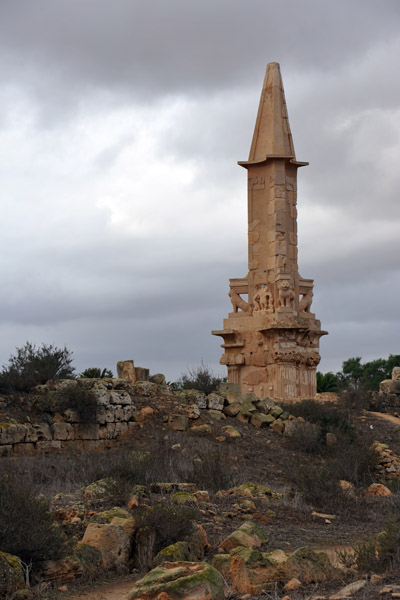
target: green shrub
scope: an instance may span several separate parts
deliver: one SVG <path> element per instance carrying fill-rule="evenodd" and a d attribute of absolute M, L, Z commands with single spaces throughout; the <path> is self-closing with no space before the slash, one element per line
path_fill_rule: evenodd
<path fill-rule="evenodd" d="M 54 346 L 44 344 L 39 348 L 27 341 L 25 346 L 16 349 L 16 354 L 10 356 L 9 360 L 8 367 L 4 367 L 0 375 L 0 390 L 4 392 L 17 391 L 30 391 L 34 386 L 45 383 L 51 379 L 59 379 L 72 377 L 74 373 L 74 369 L 71 364 L 72 362 L 72 353 L 65 347 L 61 349 Z"/>
<path fill-rule="evenodd" d="M 61 529 L 54 524 L 49 510 L 49 506 L 46 500 L 35 498 L 30 487 L 11 478 L 0 477 L 0 547 L 3 551 L 17 556 L 28 565 L 31 561 L 34 565 L 40 561 L 50 559 L 56 559 L 64 556 L 68 549 L 66 539 Z"/>
<path fill-rule="evenodd" d="M 392 519 L 386 522 L 384 530 L 373 539 L 356 546 L 353 549 L 353 557 L 351 566 L 356 567 L 357 571 L 363 573 L 380 572 L 392 569 L 398 569 L 400 565 L 400 522 Z"/>
<path fill-rule="evenodd" d="M 110 370 L 105 368 L 102 370 L 99 368 L 92 367 L 94 368 L 88 368 L 83 371 L 79 376 L 81 378 L 113 378 L 113 372 Z"/>
<path fill-rule="evenodd" d="M 348 435 L 351 439 L 355 437 L 355 430 L 353 424 L 349 421 L 349 412 L 345 408 L 329 402 L 324 403 L 313 400 L 304 400 L 304 401 L 293 403 L 281 403 L 282 408 L 296 417 L 302 417 L 308 422 L 319 426 L 321 431 L 321 438 L 325 439 L 327 433 L 340 433 Z"/>
<path fill-rule="evenodd" d="M 179 390 L 186 389 L 195 389 L 201 391 L 207 395 L 214 391 L 218 388 L 219 384 L 226 380 L 226 379 L 213 373 L 209 367 L 201 361 L 201 366 L 187 370 L 187 373 L 181 375 L 180 379 L 173 386 L 174 388 Z"/>

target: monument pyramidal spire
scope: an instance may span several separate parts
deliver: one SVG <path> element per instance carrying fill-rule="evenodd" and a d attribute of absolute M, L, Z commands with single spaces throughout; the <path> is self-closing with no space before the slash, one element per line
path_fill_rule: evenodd
<path fill-rule="evenodd" d="M 238 162 L 248 173 L 248 273 L 246 277 L 231 279 L 229 293 L 233 310 L 224 321 L 224 329 L 211 332 L 222 337 L 224 353 L 220 362 L 228 367 L 228 382 L 238 384 L 243 392 L 252 392 L 260 398 L 269 397 L 276 399 L 292 400 L 315 397 L 316 391 L 316 368 L 320 360 L 318 339 L 325 334 L 311 310 L 313 294 L 313 280 L 302 278 L 298 272 L 297 253 L 297 169 L 309 163 L 296 161 L 279 64 L 270 62 L 267 67 L 248 161 Z"/>

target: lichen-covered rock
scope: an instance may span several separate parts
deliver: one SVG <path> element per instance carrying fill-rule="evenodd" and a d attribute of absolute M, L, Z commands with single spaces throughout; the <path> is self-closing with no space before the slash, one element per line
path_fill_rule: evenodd
<path fill-rule="evenodd" d="M 176 431 L 184 431 L 188 428 L 189 420 L 187 415 L 181 414 L 171 414 L 168 418 L 168 426 L 172 429 Z"/>
<path fill-rule="evenodd" d="M 274 432 L 279 434 L 283 434 L 285 428 L 285 424 L 283 422 L 280 418 L 277 418 L 270 426 L 270 427 Z"/>
<path fill-rule="evenodd" d="M 154 559 L 153 564 L 154 566 L 158 566 L 162 564 L 167 561 L 172 562 L 193 561 L 194 559 L 188 542 L 183 541 L 179 541 L 164 548 L 158 553 Z"/>
<path fill-rule="evenodd" d="M 182 505 L 185 504 L 197 504 L 198 501 L 196 496 L 187 492 L 186 492 L 179 491 L 172 495 L 172 500 L 178 504 Z"/>
<path fill-rule="evenodd" d="M 277 419 L 278 418 L 284 413 L 283 409 L 276 405 L 274 407 L 270 409 L 270 414 Z"/>
<path fill-rule="evenodd" d="M 233 591 L 243 593 L 254 595 L 259 595 L 263 590 L 268 588 L 268 583 L 278 581 L 282 579 L 281 570 L 281 564 L 276 560 L 267 554 L 251 548 L 245 548 L 239 546 L 231 551 L 231 561 L 230 574 Z"/>
<path fill-rule="evenodd" d="M 212 561 L 212 566 L 220 572 L 225 579 L 230 578 L 231 555 L 226 553 L 219 553 L 214 555 Z"/>
<path fill-rule="evenodd" d="M 212 433 L 212 428 L 210 424 L 206 423 L 199 425 L 193 425 L 190 429 L 191 432 L 196 434 L 203 435 L 208 435 Z"/>
<path fill-rule="evenodd" d="M 113 517 L 118 517 L 124 519 L 129 519 L 133 516 L 126 509 L 119 507 L 114 507 L 114 508 L 94 514 L 91 518 L 91 522 L 103 523 L 109 523 L 115 518 Z"/>
<path fill-rule="evenodd" d="M 135 600 L 139 598 L 146 600 L 151 600 L 162 597 L 174 600 L 223 600 L 224 596 L 224 582 L 219 572 L 214 568 L 206 563 L 200 562 L 183 562 L 166 562 L 161 566 L 156 567 L 134 585 L 128 597 L 129 600 Z"/>
<path fill-rule="evenodd" d="M 241 433 L 234 427 L 229 425 L 227 426 L 225 426 L 222 428 L 225 434 L 230 437 L 233 438 L 238 438 L 242 437 Z"/>
<path fill-rule="evenodd" d="M 222 411 L 224 406 L 224 398 L 218 394 L 212 393 L 208 395 L 207 400 L 207 404 L 209 409 L 213 410 Z"/>
<path fill-rule="evenodd" d="M 252 425 L 253 425 L 259 428 L 264 428 L 269 426 L 275 420 L 271 415 L 267 415 L 263 413 L 259 412 L 253 414 L 250 421 Z"/>
<path fill-rule="evenodd" d="M 392 495 L 392 493 L 390 489 L 386 486 L 382 484 L 378 483 L 372 483 L 366 490 L 366 494 L 371 497 L 387 497 Z"/>
<path fill-rule="evenodd" d="M 110 488 L 115 485 L 115 480 L 112 478 L 105 478 L 96 481 L 87 486 L 84 491 L 84 496 L 91 500 L 96 499 L 100 499 L 108 496 Z"/>
<path fill-rule="evenodd" d="M 269 487 L 264 485 L 248 482 L 242 485 L 226 490 L 221 490 L 216 494 L 220 496 L 231 495 L 242 497 L 267 499 L 271 498 L 276 500 L 282 498 L 283 494 L 277 492 L 273 490 Z"/>
<path fill-rule="evenodd" d="M 259 547 L 262 543 L 267 541 L 268 539 L 262 530 L 252 521 L 245 521 L 238 529 L 231 533 L 228 537 L 224 539 L 219 548 L 219 552 L 224 551 L 229 552 L 234 548 L 240 546 L 248 548 L 252 548 Z"/>
<path fill-rule="evenodd" d="M 298 549 L 290 555 L 285 564 L 285 574 L 287 578 L 292 577 L 298 578 L 301 582 L 306 584 L 323 582 L 335 579 L 340 575 L 340 570 L 334 567 L 331 563 L 327 555 L 323 552 L 317 552 L 306 546 Z"/>
<path fill-rule="evenodd" d="M 25 582 L 22 569 L 21 564 L 17 556 L 6 553 L 0 551 L 0 597 L 6 598 L 21 589 L 25 588 Z"/>
<path fill-rule="evenodd" d="M 77 545 L 74 551 L 74 556 L 80 563 L 82 567 L 82 572 L 84 576 L 88 576 L 92 577 L 96 575 L 99 571 L 102 563 L 102 556 L 100 550 L 97 548 L 88 544 L 80 542 Z"/>
<path fill-rule="evenodd" d="M 251 417 L 254 412 L 257 412 L 257 408 L 255 406 L 250 400 L 245 400 L 241 405 L 240 410 L 240 414 L 245 415 L 243 416 Z"/>
<path fill-rule="evenodd" d="M 235 416 L 240 412 L 241 407 L 241 403 L 237 402 L 234 402 L 228 405 L 229 406 L 224 407 L 223 412 L 228 416 L 234 417 Z"/>
<path fill-rule="evenodd" d="M 193 494 L 198 491 L 198 486 L 194 483 L 189 483 L 181 482 L 177 483 L 163 482 L 158 482 L 150 485 L 150 490 L 152 493 L 163 494 L 169 494 L 177 492 L 184 492 L 189 494 Z"/>
<path fill-rule="evenodd" d="M 23 442 L 27 433 L 27 426 L 21 424 L 9 423 L 0 423 L 0 444 L 14 444 L 18 443 Z"/>

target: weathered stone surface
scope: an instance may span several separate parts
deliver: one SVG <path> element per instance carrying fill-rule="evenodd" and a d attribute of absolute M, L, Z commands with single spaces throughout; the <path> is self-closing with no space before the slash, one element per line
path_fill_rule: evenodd
<path fill-rule="evenodd" d="M 104 568 L 119 571 L 123 571 L 126 567 L 129 560 L 131 545 L 131 539 L 121 526 L 112 524 L 104 524 L 90 523 L 87 528 L 83 537 L 82 543 L 93 546 L 101 552 Z"/>
<path fill-rule="evenodd" d="M 102 524 L 109 523 L 116 517 L 127 519 L 131 519 L 132 517 L 131 513 L 127 510 L 123 508 L 119 507 L 113 507 L 113 508 L 102 512 L 96 513 L 91 517 L 91 522 L 100 523 Z"/>
<path fill-rule="evenodd" d="M 230 554 L 222 553 L 220 554 L 214 554 L 212 561 L 212 566 L 218 570 L 226 580 L 230 575 L 231 558 Z"/>
<path fill-rule="evenodd" d="M 368 496 L 375 497 L 387 497 L 392 495 L 392 493 L 390 489 L 386 486 L 382 484 L 378 483 L 373 483 L 367 488 L 366 493 Z"/>
<path fill-rule="evenodd" d="M 176 431 L 184 431 L 188 428 L 189 420 L 187 415 L 179 414 L 171 414 L 168 418 L 168 426 L 172 429 Z"/>
<path fill-rule="evenodd" d="M 96 481 L 92 483 L 85 488 L 84 495 L 87 498 L 92 500 L 96 499 L 100 499 L 108 496 L 110 487 L 111 486 L 115 485 L 115 481 L 111 478 L 105 478 Z"/>
<path fill-rule="evenodd" d="M 206 423 L 205 424 L 195 425 L 193 425 L 190 429 L 191 432 L 194 433 L 201 435 L 208 435 L 212 433 L 212 428 L 210 424 Z"/>
<path fill-rule="evenodd" d="M 0 423 L 0 444 L 15 444 L 24 441 L 27 431 L 27 426 L 20 424 L 4 423 Z"/>
<path fill-rule="evenodd" d="M 70 556 L 59 560 L 48 560 L 41 563 L 41 568 L 40 570 L 42 579 L 47 582 L 52 582 L 63 583 L 71 581 L 83 574 L 83 566 L 77 557 Z"/>
<path fill-rule="evenodd" d="M 224 406 L 224 398 L 218 394 L 212 393 L 207 396 L 207 404 L 209 409 L 215 410 L 222 411 Z"/>
<path fill-rule="evenodd" d="M 270 427 L 274 432 L 279 434 L 283 434 L 285 428 L 285 424 L 283 422 L 280 418 L 277 418 L 270 426 Z"/>
<path fill-rule="evenodd" d="M 254 413 L 252 416 L 250 421 L 252 425 L 253 425 L 259 428 L 266 427 L 270 426 L 271 421 L 271 417 L 273 423 L 274 419 L 271 415 L 267 415 L 262 413 Z"/>
<path fill-rule="evenodd" d="M 74 429 L 70 423 L 65 423 L 59 422 L 61 423 L 53 423 L 53 436 L 54 440 L 59 440 L 64 441 L 73 439 L 74 435 Z"/>
<path fill-rule="evenodd" d="M 299 276 L 297 259 L 297 168 L 307 164 L 296 161 L 279 66 L 276 62 L 267 66 L 249 158 L 238 163 L 248 171 L 248 273 L 245 277 L 230 279 L 229 297 L 232 303 L 232 311 L 224 321 L 222 330 L 211 332 L 223 338 L 224 353 L 219 362 L 228 368 L 228 383 L 239 385 L 242 393 L 252 392 L 259 398 L 271 397 L 277 399 L 313 398 L 316 393 L 316 367 L 319 362 L 319 338 L 325 334 L 311 310 L 313 295 L 313 281 Z"/>
<path fill-rule="evenodd" d="M 231 533 L 228 537 L 223 540 L 219 547 L 219 552 L 225 551 L 229 553 L 232 549 L 240 546 L 248 548 L 252 548 L 259 547 L 262 543 L 267 541 L 268 539 L 262 530 L 252 521 L 247 521 L 242 524 L 240 528 Z"/>
<path fill-rule="evenodd" d="M 17 556 L 5 553 L 0 550 L 0 596 L 3 598 L 11 597 L 17 591 L 25 587 L 25 582 L 22 569 L 21 564 Z"/>
<path fill-rule="evenodd" d="M 190 547 L 188 543 L 184 541 L 179 541 L 164 548 L 158 553 L 154 559 L 153 564 L 155 567 L 162 564 L 166 562 L 166 561 L 170 562 L 193 561 L 193 556 Z"/>
<path fill-rule="evenodd" d="M 150 382 L 154 383 L 158 385 L 166 385 L 166 379 L 164 374 L 158 373 L 153 375 L 149 378 Z"/>
<path fill-rule="evenodd" d="M 136 376 L 134 364 L 133 360 L 127 360 L 125 361 L 118 361 L 117 366 L 117 376 L 119 379 L 123 379 L 127 381 L 131 384 L 133 384 L 137 381 Z"/>
<path fill-rule="evenodd" d="M 241 407 L 241 403 L 238 402 L 234 402 L 228 405 L 229 406 L 224 407 L 223 411 L 227 416 L 231 416 L 233 417 L 237 415 L 240 411 Z"/>
<path fill-rule="evenodd" d="M 227 425 L 229 426 L 223 426 L 223 430 L 226 435 L 232 438 L 238 438 L 242 437 L 241 433 L 235 428 L 232 426 Z"/>
<path fill-rule="evenodd" d="M 144 600 L 162 600 L 223 600 L 224 596 L 224 585 L 223 580 L 219 572 L 207 563 L 183 562 L 166 562 L 161 566 L 157 567 L 151 571 L 134 585 L 128 597 L 129 600 L 143 599 Z"/>

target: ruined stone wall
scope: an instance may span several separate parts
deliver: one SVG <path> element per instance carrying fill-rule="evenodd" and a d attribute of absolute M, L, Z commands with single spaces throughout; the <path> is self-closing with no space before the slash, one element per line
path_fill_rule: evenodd
<path fill-rule="evenodd" d="M 38 452 L 67 449 L 76 450 L 90 450 L 109 447 L 132 436 L 137 423 L 135 421 L 136 410 L 135 401 L 135 392 L 128 382 L 119 380 L 77 380 L 69 381 L 65 380 L 54 384 L 39 386 L 35 391 L 38 405 L 46 405 L 41 415 L 41 422 L 35 422 L 27 415 L 24 423 L 12 421 L 0 422 L 0 456 L 16 456 L 32 454 Z M 83 422 L 79 412 L 72 407 L 60 411 L 55 399 L 57 392 L 64 391 L 64 396 L 68 396 L 68 389 L 75 389 L 89 390 L 95 402 L 95 417 L 87 422 Z"/>
<path fill-rule="evenodd" d="M 380 383 L 379 391 L 375 396 L 375 400 L 380 411 L 381 409 L 388 413 L 400 414 L 400 367 L 394 367 L 391 379 L 385 380 Z"/>

